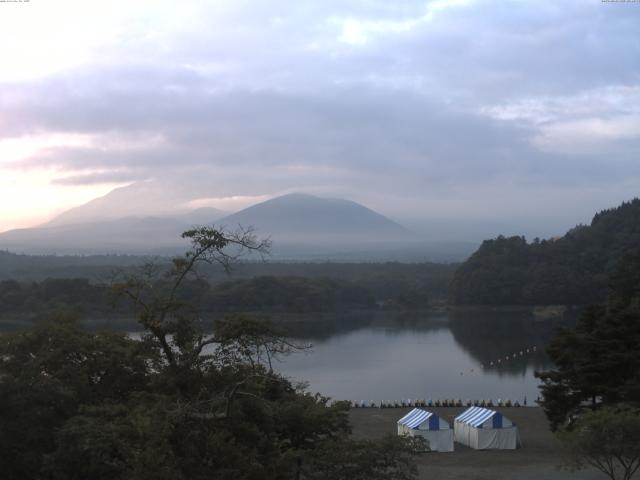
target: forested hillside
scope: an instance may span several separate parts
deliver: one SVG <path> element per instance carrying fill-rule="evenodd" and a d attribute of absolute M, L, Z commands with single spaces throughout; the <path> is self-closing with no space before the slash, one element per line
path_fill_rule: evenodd
<path fill-rule="evenodd" d="M 329 279 L 341 285 L 352 284 L 367 290 L 376 301 L 386 303 L 404 303 L 408 306 L 423 307 L 427 298 L 432 302 L 442 303 L 445 298 L 457 264 L 384 262 L 380 263 L 298 262 L 282 263 L 253 261 L 235 264 L 231 276 L 205 264 L 201 270 L 202 278 L 212 285 L 228 282 L 249 280 L 259 277 L 298 277 L 296 288 L 303 288 L 302 284 L 309 286 L 303 279 L 319 279 L 326 286 Z M 45 281 L 54 283 L 59 280 L 85 278 L 92 284 L 104 284 L 118 271 L 131 271 L 150 261 L 160 266 L 167 266 L 171 260 L 167 257 L 152 257 L 108 255 L 102 256 L 38 256 L 20 255 L 0 251 L 0 280 L 12 280 L 24 286 Z M 274 279 L 270 282 L 291 283 L 293 278 Z M 251 288 L 251 283 L 243 283 L 244 287 Z"/>
<path fill-rule="evenodd" d="M 585 304 L 604 301 L 607 293 L 607 278 L 623 255 L 640 248 L 640 199 L 636 198 L 615 208 L 602 211 L 595 215 L 589 226 L 579 225 L 560 238 L 527 242 L 524 237 L 500 237 L 485 241 L 473 255 L 458 268 L 451 285 L 450 296 L 455 305 L 514 305 Z"/>
<path fill-rule="evenodd" d="M 399 282 L 394 289 L 382 290 L 382 285 L 390 279 L 372 279 L 369 283 L 323 277 L 279 276 L 258 276 L 249 278 L 210 283 L 203 279 L 192 279 L 181 284 L 180 294 L 183 299 L 204 313 L 209 321 L 227 312 L 296 313 L 321 313 L 350 312 L 381 309 L 425 309 L 440 301 L 439 295 L 423 284 L 421 288 L 413 286 L 411 282 Z M 48 317 L 51 312 L 72 312 L 88 324 L 95 327 L 105 324 L 108 319 L 122 319 L 132 307 L 122 298 L 117 301 L 110 286 L 104 283 L 94 283 L 85 278 L 50 278 L 39 282 L 30 282 L 11 280 L 0 280 L 0 330 L 28 325 L 37 320 Z"/>
<path fill-rule="evenodd" d="M 365 288 L 349 282 L 332 280 L 326 278 L 314 279 L 295 277 L 256 277 L 252 279 L 220 283 L 208 296 L 206 305 L 210 311 L 250 311 L 255 310 L 268 311 L 316 312 L 342 310 L 356 308 L 375 308 L 375 300 L 371 292 Z"/>
<path fill-rule="evenodd" d="M 110 277 L 115 270 L 133 267 L 149 260 L 150 256 L 116 255 L 34 255 L 18 254 L 7 251 L 0 251 L 0 280 L 40 281 L 49 278 L 88 278 L 92 280 L 103 280 Z"/>

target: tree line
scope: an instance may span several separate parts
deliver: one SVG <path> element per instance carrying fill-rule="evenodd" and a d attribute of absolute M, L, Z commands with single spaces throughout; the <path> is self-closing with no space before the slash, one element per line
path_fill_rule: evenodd
<path fill-rule="evenodd" d="M 382 307 L 404 309 L 429 308 L 430 297 L 427 292 L 408 286 L 403 289 L 396 286 L 394 293 L 390 292 L 379 301 L 372 290 L 355 282 L 322 277 L 258 276 L 259 277 L 225 281 L 212 284 L 202 278 L 188 279 L 180 285 L 181 296 L 205 312 L 212 313 L 234 312 L 289 313 L 339 312 L 376 309 Z M 126 315 L 129 311 L 127 300 L 115 298 L 108 283 L 93 283 L 84 278 L 58 279 L 49 278 L 40 282 L 21 282 L 14 280 L 0 280 L 0 303 L 3 307 L 0 318 L 6 320 L 25 318 L 30 320 L 40 318 L 54 311 L 71 311 L 84 318 L 96 321 L 110 315 Z M 162 287 L 163 279 L 158 279 L 158 288 Z"/>
<path fill-rule="evenodd" d="M 547 352 L 554 363 L 555 369 L 536 373 L 541 380 L 542 405 L 553 429 L 557 431 L 569 454 L 571 468 L 581 468 L 588 465 L 601 471 L 613 480 L 620 479 L 629 480 L 640 467 L 640 348 L 640 253 L 624 255 L 610 278 L 607 300 L 604 304 L 594 304 L 586 308 L 575 327 L 562 329 L 548 345 Z"/>
<path fill-rule="evenodd" d="M 371 291 L 376 298 L 393 298 L 402 292 L 410 290 L 427 292 L 433 298 L 445 299 L 447 295 L 448 287 L 458 264 L 425 262 L 417 263 L 381 262 L 349 263 L 345 262 L 265 262 L 249 257 L 238 262 L 233 269 L 233 279 L 248 279 L 261 276 L 276 277 L 326 278 L 355 283 Z M 170 258 L 123 255 L 91 255 L 87 256 L 21 255 L 0 250 L 0 280 L 16 280 L 22 282 L 40 282 L 50 278 L 72 279 L 77 278 L 87 278 L 93 283 L 100 283 L 111 277 L 113 270 L 133 270 L 141 264 L 152 262 L 159 265 L 170 266 Z M 230 276 L 214 266 L 204 265 L 200 269 L 203 277 L 213 284 L 228 281 Z"/>
<path fill-rule="evenodd" d="M 484 241 L 478 250 L 458 268 L 451 284 L 450 298 L 453 303 L 461 305 L 541 305 L 564 304 L 586 305 L 595 301 L 602 302 L 606 300 L 608 279 L 618 262 L 626 253 L 633 252 L 640 244 L 640 199 L 634 199 L 613 209 L 605 210 L 595 215 L 589 226 L 579 225 L 560 238 L 543 240 L 535 239 L 531 242 L 520 236 L 506 237 L 502 236 Z"/>

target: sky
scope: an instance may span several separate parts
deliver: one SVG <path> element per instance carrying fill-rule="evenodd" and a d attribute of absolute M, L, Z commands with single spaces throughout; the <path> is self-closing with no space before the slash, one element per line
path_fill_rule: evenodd
<path fill-rule="evenodd" d="M 510 233 L 554 235 L 591 218 L 594 212 L 640 195 L 640 3 L 593 0 L 534 1 L 436 0 L 210 1 L 33 0 L 0 3 L 0 231 L 36 225 L 69 208 L 135 182 L 158 185 L 185 204 L 235 209 L 291 191 L 356 200 L 419 231 L 441 230 L 462 236 Z"/>

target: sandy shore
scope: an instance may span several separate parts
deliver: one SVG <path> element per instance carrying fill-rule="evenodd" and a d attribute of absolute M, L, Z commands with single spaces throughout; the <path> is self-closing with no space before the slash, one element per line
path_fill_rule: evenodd
<path fill-rule="evenodd" d="M 456 443 L 454 453 L 427 453 L 417 456 L 421 479 L 440 480 L 464 479 L 479 480 L 570 480 L 577 479 L 594 480 L 606 478 L 595 471 L 583 471 L 574 473 L 557 469 L 561 461 L 558 443 L 549 429 L 547 420 L 541 408 L 530 407 L 526 408 L 496 408 L 518 426 L 522 447 L 514 451 L 477 451 Z M 352 409 L 350 415 L 354 436 L 358 438 L 377 438 L 388 433 L 397 434 L 396 421 L 411 409 L 407 408 L 389 409 L 370 409 Z M 428 408 L 453 424 L 453 418 L 462 412 L 464 408 L 443 408 Z"/>

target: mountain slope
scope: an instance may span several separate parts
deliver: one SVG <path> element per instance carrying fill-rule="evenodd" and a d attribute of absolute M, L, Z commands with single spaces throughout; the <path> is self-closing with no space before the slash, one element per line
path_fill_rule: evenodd
<path fill-rule="evenodd" d="M 0 248 L 21 253 L 57 254 L 94 253 L 156 253 L 168 249 L 174 251 L 180 245 L 186 245 L 180 238 L 180 234 L 192 224 L 176 219 L 148 217 L 144 218 L 127 217 L 119 219 L 64 225 L 45 226 L 33 228 L 13 230 L 0 234 Z"/>
<path fill-rule="evenodd" d="M 176 214 L 173 218 L 191 226 L 196 225 L 210 225 L 229 213 L 212 207 L 203 207 L 180 214 Z"/>
<path fill-rule="evenodd" d="M 258 237 L 271 237 L 274 245 L 271 259 L 280 259 L 324 261 L 328 260 L 345 261 L 395 261 L 456 260 L 465 256 L 471 249 L 466 245 L 441 245 L 422 242 L 400 225 L 372 210 L 351 201 L 339 199 L 326 199 L 304 194 L 290 194 L 263 202 L 218 220 L 219 210 L 203 208 L 167 217 L 150 216 L 92 220 L 82 215 L 83 222 L 70 224 L 62 223 L 79 217 L 75 214 L 36 228 L 14 230 L 0 234 L 0 248 L 21 253 L 56 254 L 102 254 L 109 253 L 124 254 L 173 254 L 183 251 L 187 246 L 180 234 L 194 225 L 213 224 L 233 229 L 239 226 L 255 228 Z M 93 212 L 95 205 L 84 211 L 83 215 Z"/>
<path fill-rule="evenodd" d="M 198 216 L 196 212 L 206 213 L 209 222 L 217 219 L 228 213 L 209 207 L 202 209 L 193 209 L 188 202 L 194 199 L 194 193 L 188 194 L 169 183 L 156 181 L 143 181 L 115 189 L 103 196 L 92 200 L 82 205 L 70 209 L 62 213 L 47 223 L 46 226 L 57 226 L 119 219 L 127 217 L 166 217 L 173 218 L 192 215 Z M 200 216 L 197 223 L 201 223 Z"/>
<path fill-rule="evenodd" d="M 605 210 L 595 215 L 589 226 L 577 226 L 559 239 L 528 242 L 522 237 L 498 237 L 492 240 L 486 240 L 480 247 L 457 271 L 451 286 L 451 298 L 457 304 L 495 305 L 506 304 L 535 305 L 564 304 L 586 304 L 605 300 L 609 275 L 623 256 L 640 248 L 640 199 L 634 199 L 616 208 Z"/>
<path fill-rule="evenodd" d="M 346 200 L 321 198 L 306 194 L 294 193 L 275 198 L 250 207 L 222 219 L 218 222 L 232 228 L 238 225 L 254 227 L 260 235 L 271 235 L 280 241 L 313 243 L 331 240 L 376 241 L 405 239 L 409 233 L 405 228 L 382 215 L 357 203 Z"/>

